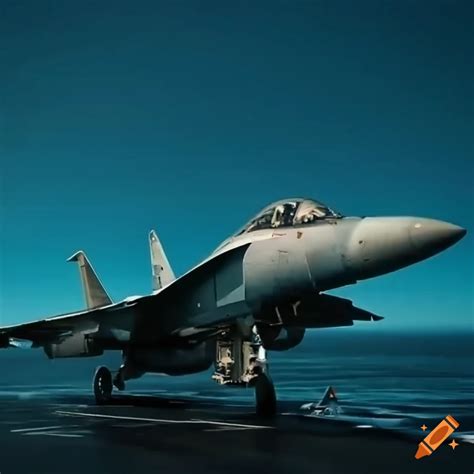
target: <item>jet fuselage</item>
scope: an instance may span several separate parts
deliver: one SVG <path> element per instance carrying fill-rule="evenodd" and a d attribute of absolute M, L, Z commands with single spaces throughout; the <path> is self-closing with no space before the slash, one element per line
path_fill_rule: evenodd
<path fill-rule="evenodd" d="M 254 307 L 341 287 L 391 272 L 433 256 L 457 242 L 466 232 L 463 228 L 443 221 L 413 217 L 348 217 L 336 219 L 323 219 L 307 225 L 258 230 L 227 239 L 210 258 L 238 247 L 248 245 L 243 262 L 246 301 Z"/>

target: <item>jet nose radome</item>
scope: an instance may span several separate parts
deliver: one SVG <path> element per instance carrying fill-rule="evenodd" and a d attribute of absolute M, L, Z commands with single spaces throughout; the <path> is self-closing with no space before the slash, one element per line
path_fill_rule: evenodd
<path fill-rule="evenodd" d="M 391 272 L 428 258 L 446 249 L 458 241 L 466 234 L 466 230 L 458 226 L 445 222 L 426 218 L 406 217 L 376 217 L 362 219 L 353 232 L 346 250 L 345 259 L 347 265 L 353 272 L 355 279 L 364 279 Z"/>
<path fill-rule="evenodd" d="M 419 219 L 409 226 L 409 233 L 411 241 L 416 249 L 425 255 L 430 256 L 435 254 L 451 246 L 460 240 L 466 234 L 466 230 L 459 226 L 442 221 L 430 219 Z"/>

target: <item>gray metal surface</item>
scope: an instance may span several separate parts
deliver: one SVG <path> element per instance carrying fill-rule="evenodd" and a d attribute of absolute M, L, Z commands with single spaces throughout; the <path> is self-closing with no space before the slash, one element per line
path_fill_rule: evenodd
<path fill-rule="evenodd" d="M 467 233 L 459 226 L 431 219 L 412 217 L 344 217 L 318 201 L 300 198 L 277 201 L 265 208 L 238 232 L 222 243 L 209 257 L 182 276 L 176 279 L 156 233 L 150 232 L 150 242 L 154 287 L 153 295 L 130 297 L 114 305 L 82 251 L 69 258 L 78 262 L 89 310 L 59 317 L 0 329 L 0 347 L 15 346 L 14 338 L 31 340 L 34 346 L 43 346 L 50 357 L 96 356 L 106 349 L 121 349 L 124 356 L 124 374 L 136 376 L 148 371 L 181 374 L 207 369 L 215 357 L 215 342 L 218 337 L 228 338 L 230 333 L 240 342 L 250 341 L 254 329 L 261 331 L 263 344 L 268 349 L 287 350 L 300 343 L 307 328 L 330 327 L 352 325 L 354 321 L 379 321 L 381 317 L 356 307 L 350 301 L 321 293 L 393 271 L 435 255 L 455 243 Z"/>

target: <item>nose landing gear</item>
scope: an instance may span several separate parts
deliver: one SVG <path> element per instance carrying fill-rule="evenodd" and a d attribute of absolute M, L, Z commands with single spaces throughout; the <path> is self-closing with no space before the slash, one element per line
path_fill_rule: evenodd
<path fill-rule="evenodd" d="M 263 373 L 256 377 L 255 387 L 256 415 L 268 417 L 276 415 L 277 411 L 277 405 L 276 392 L 271 378 L 267 374 Z"/>
<path fill-rule="evenodd" d="M 277 412 L 277 401 L 275 389 L 269 373 L 265 350 L 255 328 L 249 338 L 245 338 L 240 334 L 233 332 L 224 333 L 217 339 L 215 371 L 212 377 L 219 384 L 234 387 L 255 387 L 256 413 L 260 416 L 274 416 Z"/>

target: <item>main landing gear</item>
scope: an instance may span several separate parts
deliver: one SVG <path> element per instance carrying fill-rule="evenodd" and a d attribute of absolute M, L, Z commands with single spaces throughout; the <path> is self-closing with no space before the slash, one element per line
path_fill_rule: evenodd
<path fill-rule="evenodd" d="M 275 389 L 270 375 L 265 351 L 257 332 L 254 328 L 251 334 L 245 337 L 237 332 L 230 332 L 222 334 L 217 341 L 215 371 L 212 377 L 219 384 L 234 387 L 253 387 L 255 391 L 256 415 L 269 417 L 277 414 L 277 401 Z"/>
<path fill-rule="evenodd" d="M 277 399 L 274 385 L 270 376 L 265 350 L 261 340 L 255 328 L 245 332 L 236 328 L 222 334 L 217 338 L 215 368 L 212 378 L 222 385 L 233 387 L 252 387 L 255 391 L 256 414 L 260 416 L 270 417 L 277 414 Z M 113 378 L 111 371 L 106 367 L 102 366 L 97 368 L 93 380 L 93 388 L 96 404 L 101 405 L 110 403 L 114 386 L 119 390 L 125 390 L 125 380 L 141 376 L 144 372 L 138 370 L 124 358 L 124 363 Z"/>
<path fill-rule="evenodd" d="M 123 371 L 123 365 L 113 378 L 111 371 L 106 366 L 101 366 L 96 369 L 93 380 L 93 388 L 96 404 L 101 405 L 111 402 L 114 385 L 120 391 L 125 390 L 125 383 Z"/>
<path fill-rule="evenodd" d="M 107 367 L 101 366 L 96 369 L 94 376 L 93 383 L 93 387 L 96 404 L 100 405 L 108 403 L 112 399 L 113 382 L 112 375 L 110 371 Z"/>

